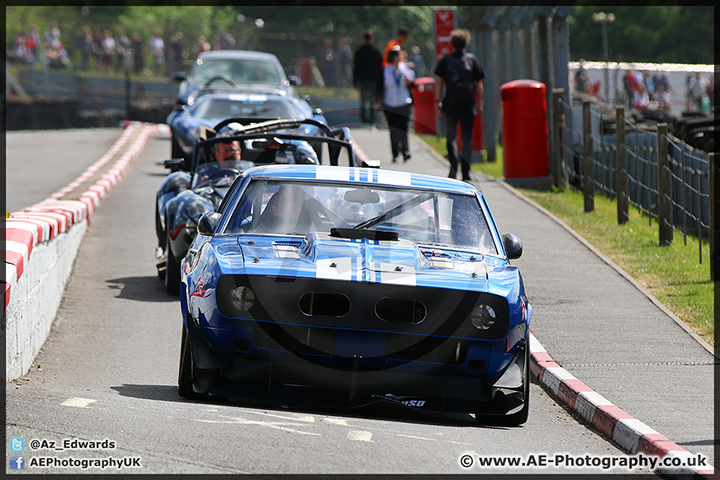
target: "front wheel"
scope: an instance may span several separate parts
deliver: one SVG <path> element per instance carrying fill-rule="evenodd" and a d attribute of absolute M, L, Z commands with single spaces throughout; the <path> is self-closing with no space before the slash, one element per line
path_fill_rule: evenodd
<path fill-rule="evenodd" d="M 530 371 L 529 364 L 530 359 L 529 348 L 529 338 L 524 347 L 523 391 L 522 389 L 523 402 L 520 410 L 509 415 L 488 416 L 476 415 L 477 422 L 484 425 L 499 426 L 518 426 L 527 422 L 529 413 L 530 379 L 529 375 Z"/>
<path fill-rule="evenodd" d="M 166 234 L 166 259 L 165 282 L 166 292 L 170 295 L 176 296 L 179 295 L 180 275 L 180 266 L 173 253 L 170 240 L 170 236 Z"/>
<path fill-rule="evenodd" d="M 180 146 L 179 142 L 176 138 L 175 135 L 172 135 L 171 140 L 171 158 L 182 158 L 184 157 L 184 153 L 181 147 Z"/>
<path fill-rule="evenodd" d="M 193 368 L 192 363 L 192 358 L 191 345 L 185 327 L 183 330 L 181 344 L 181 350 L 178 383 L 179 389 L 178 391 L 180 396 L 186 399 L 193 400 L 200 398 L 200 395 L 194 392 L 193 385 L 192 372 Z"/>

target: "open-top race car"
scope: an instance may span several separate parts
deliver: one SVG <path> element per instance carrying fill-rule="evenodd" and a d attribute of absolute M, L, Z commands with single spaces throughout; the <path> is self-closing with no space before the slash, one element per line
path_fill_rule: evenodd
<path fill-rule="evenodd" d="M 508 260 L 520 257 L 523 246 L 515 235 L 500 235 L 481 192 L 472 185 L 452 179 L 388 170 L 307 165 L 252 167 L 234 182 L 217 212 L 205 213 L 197 223 L 198 234 L 181 264 L 181 304 L 183 328 L 179 375 L 179 395 L 192 399 L 213 397 L 270 400 L 291 408 L 356 407 L 381 401 L 421 410 L 475 413 L 479 423 L 513 425 L 524 423 L 528 417 L 530 308 L 519 271 Z"/>
<path fill-rule="evenodd" d="M 217 124 L 214 129 L 201 126 L 199 138 L 196 142 L 190 159 L 177 158 L 165 161 L 165 166 L 173 171 L 159 186 L 156 197 L 156 230 L 158 245 L 156 252 L 158 276 L 165 281 L 167 293 L 177 295 L 180 278 L 179 262 L 185 255 L 189 246 L 197 232 L 196 227 L 198 219 L 205 213 L 217 210 L 234 179 L 248 168 L 258 164 L 317 164 L 318 160 L 313 145 L 325 145 L 332 163 L 337 163 L 343 148 L 350 165 L 354 162 L 350 132 L 347 128 L 331 129 L 323 123 L 310 119 L 290 119 L 270 120 L 252 117 L 231 117 Z M 308 125 L 312 127 L 316 135 L 298 134 Z"/>
<path fill-rule="evenodd" d="M 306 100 L 289 96 L 285 91 L 266 85 L 248 85 L 232 87 L 226 85 L 221 88 L 207 87 L 189 96 L 186 105 L 177 105 L 165 120 L 171 131 L 171 157 L 176 158 L 190 158 L 197 138 L 202 127 L 211 128 L 228 117 L 254 117 L 256 122 L 262 119 L 295 118 L 310 118 L 320 123 L 328 125 L 321 109 L 313 109 Z M 319 127 L 309 123 L 301 126 L 302 132 L 308 135 L 318 135 Z M 315 153 L 321 161 L 321 151 L 318 147 Z"/>

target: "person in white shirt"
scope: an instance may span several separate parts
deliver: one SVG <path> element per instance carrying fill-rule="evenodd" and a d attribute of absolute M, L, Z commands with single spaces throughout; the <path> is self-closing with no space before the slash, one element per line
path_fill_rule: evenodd
<path fill-rule="evenodd" d="M 408 161 L 412 157 L 409 150 L 408 133 L 409 121 L 412 105 L 412 98 L 410 92 L 410 88 L 415 78 L 414 72 L 405 63 L 401 62 L 400 47 L 394 47 L 388 54 L 388 64 L 383 71 L 383 109 L 389 127 L 393 163 L 397 162 L 400 154 L 402 153 L 404 161 Z"/>

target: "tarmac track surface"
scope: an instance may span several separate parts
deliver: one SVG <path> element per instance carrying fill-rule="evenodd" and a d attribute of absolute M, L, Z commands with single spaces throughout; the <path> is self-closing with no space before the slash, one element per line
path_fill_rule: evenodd
<path fill-rule="evenodd" d="M 529 455 L 624 456 L 623 452 L 578 422 L 534 383 L 531 387 L 530 421 L 520 428 L 479 427 L 469 414 L 435 415 L 396 409 L 367 409 L 356 411 L 289 411 L 273 405 L 189 402 L 178 397 L 176 388 L 181 326 L 178 300 L 167 296 L 154 270 L 155 236 L 153 210 L 155 190 L 166 174 L 161 161 L 169 156 L 169 138 L 153 138 L 126 178 L 102 202 L 86 235 L 48 341 L 28 374 L 7 385 L 7 436 L 57 441 L 65 439 L 112 440 L 117 444 L 115 450 L 26 450 L 26 458 L 45 456 L 84 458 L 141 457 L 142 470 L 126 470 L 133 473 L 441 473 L 606 473 L 600 468 L 500 468 L 460 467 L 460 459 L 463 454 L 515 456 L 527 460 Z M 537 305 L 568 302 L 564 297 L 552 298 L 552 288 L 533 276 L 543 267 L 517 262 L 525 275 L 528 292 Z M 566 347 L 560 339 L 548 342 L 545 338 L 557 335 L 541 314 L 533 329 L 551 354 L 572 358 L 581 355 L 576 346 Z M 60 132 L 41 132 L 42 142 L 25 142 L 17 151 L 8 145 L 8 156 L 21 153 L 31 156 L 36 145 L 52 143 L 59 152 L 74 149 L 73 139 Z M 409 166 L 432 170 L 437 167 L 423 162 L 418 150 Z M 72 473 L 72 468 L 33 468 L 34 473 Z M 506 230 L 510 218 L 498 218 L 502 232 L 518 230 Z M 542 257 L 545 252 L 526 250 L 526 257 Z M 378 142 L 387 143 L 387 131 L 378 131 Z M 49 194 L 57 187 L 37 185 Z M 597 363 L 592 353 L 582 363 Z M 362 131 L 357 139 L 365 147 Z M 578 305 L 566 314 L 577 314 Z"/>

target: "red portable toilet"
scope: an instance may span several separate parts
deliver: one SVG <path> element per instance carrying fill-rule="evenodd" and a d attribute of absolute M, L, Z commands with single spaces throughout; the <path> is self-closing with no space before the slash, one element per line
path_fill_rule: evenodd
<path fill-rule="evenodd" d="M 312 70 L 310 60 L 306 58 L 299 59 L 300 63 L 300 78 L 304 86 L 312 86 Z"/>
<path fill-rule="evenodd" d="M 437 130 L 436 127 L 436 107 L 434 94 L 435 86 L 435 79 L 431 77 L 423 77 L 415 79 L 412 91 L 412 95 L 414 103 L 414 113 L 413 111 L 414 121 L 413 126 L 415 133 L 430 134 L 435 134 Z"/>
<path fill-rule="evenodd" d="M 502 111 L 503 115 L 502 127 L 504 174 L 506 182 L 521 187 L 530 188 L 549 189 L 553 183 L 549 173 L 549 150 L 546 93 L 546 87 L 543 83 L 533 80 L 515 80 L 501 86 Z"/>

